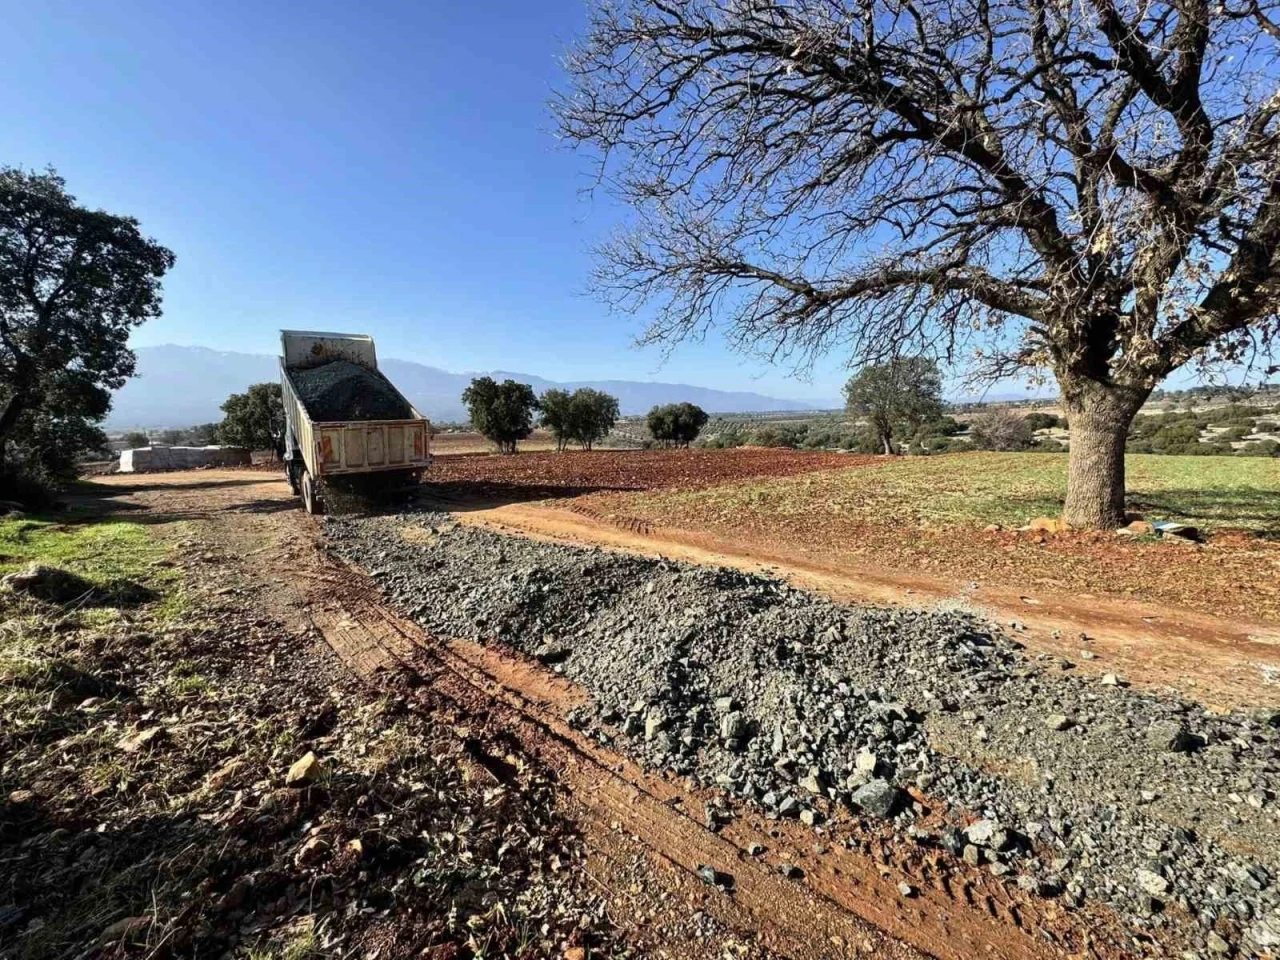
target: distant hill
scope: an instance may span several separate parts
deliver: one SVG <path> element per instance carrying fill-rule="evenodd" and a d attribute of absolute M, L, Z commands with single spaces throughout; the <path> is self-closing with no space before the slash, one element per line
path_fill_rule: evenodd
<path fill-rule="evenodd" d="M 240 392 L 253 383 L 275 380 L 279 376 L 276 356 L 220 351 L 202 347 L 164 345 L 137 349 L 138 375 L 117 392 L 106 426 L 113 429 L 137 427 L 162 428 L 187 426 L 221 419 L 220 405 L 230 393 Z M 820 405 L 744 392 L 721 391 L 692 385 L 622 380 L 581 381 L 562 384 L 533 375 L 498 371 L 489 374 L 497 379 L 512 378 L 532 385 L 539 394 L 549 388 L 596 387 L 618 397 L 623 416 L 644 413 L 655 404 L 690 401 L 713 413 L 734 413 L 820 409 Z M 459 397 L 476 373 L 456 373 L 402 359 L 380 358 L 380 368 L 427 418 L 443 421 L 455 421 L 467 418 Z"/>

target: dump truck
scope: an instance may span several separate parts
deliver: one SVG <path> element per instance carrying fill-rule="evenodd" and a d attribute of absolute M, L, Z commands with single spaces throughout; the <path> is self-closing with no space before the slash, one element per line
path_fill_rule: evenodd
<path fill-rule="evenodd" d="M 289 483 L 311 515 L 323 512 L 326 489 L 336 481 L 358 482 L 363 478 L 378 479 L 384 487 L 418 484 L 431 461 L 429 423 L 378 369 L 374 340 L 362 334 L 282 330 L 280 366 L 285 422 L 285 460 Z"/>

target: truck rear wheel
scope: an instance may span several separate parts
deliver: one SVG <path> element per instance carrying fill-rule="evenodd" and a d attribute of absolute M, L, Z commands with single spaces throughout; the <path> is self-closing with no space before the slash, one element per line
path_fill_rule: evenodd
<path fill-rule="evenodd" d="M 304 469 L 301 479 L 302 496 L 306 513 L 313 515 L 324 514 L 323 503 L 320 497 L 317 486 L 310 473 Z"/>

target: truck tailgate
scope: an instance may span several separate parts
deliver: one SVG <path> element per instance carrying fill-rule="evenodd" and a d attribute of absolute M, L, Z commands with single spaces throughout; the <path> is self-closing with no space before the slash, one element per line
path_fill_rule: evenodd
<path fill-rule="evenodd" d="M 423 468 L 430 463 L 426 421 L 419 420 L 328 422 L 314 424 L 316 474 L 325 476 L 382 470 Z"/>

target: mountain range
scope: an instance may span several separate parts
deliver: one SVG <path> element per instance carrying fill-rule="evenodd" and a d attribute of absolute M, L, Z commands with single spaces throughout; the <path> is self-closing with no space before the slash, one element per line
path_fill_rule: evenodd
<path fill-rule="evenodd" d="M 198 346 L 163 345 L 137 348 L 137 374 L 116 395 L 106 425 L 109 429 L 182 427 L 221 419 L 220 405 L 230 394 L 243 391 L 251 384 L 278 379 L 278 359 L 271 355 L 220 351 Z M 494 370 L 488 374 L 498 380 L 509 378 L 530 384 L 538 394 L 549 388 L 573 389 L 583 386 L 598 388 L 618 398 L 622 415 L 642 414 L 656 404 L 685 401 L 694 403 L 711 413 L 736 413 L 822 409 L 822 404 L 776 398 L 750 392 L 723 391 L 685 384 L 621 380 L 557 382 L 533 375 Z M 457 373 L 402 359 L 379 359 L 379 367 L 424 416 L 437 421 L 461 421 L 468 417 L 459 397 L 476 373 Z"/>

